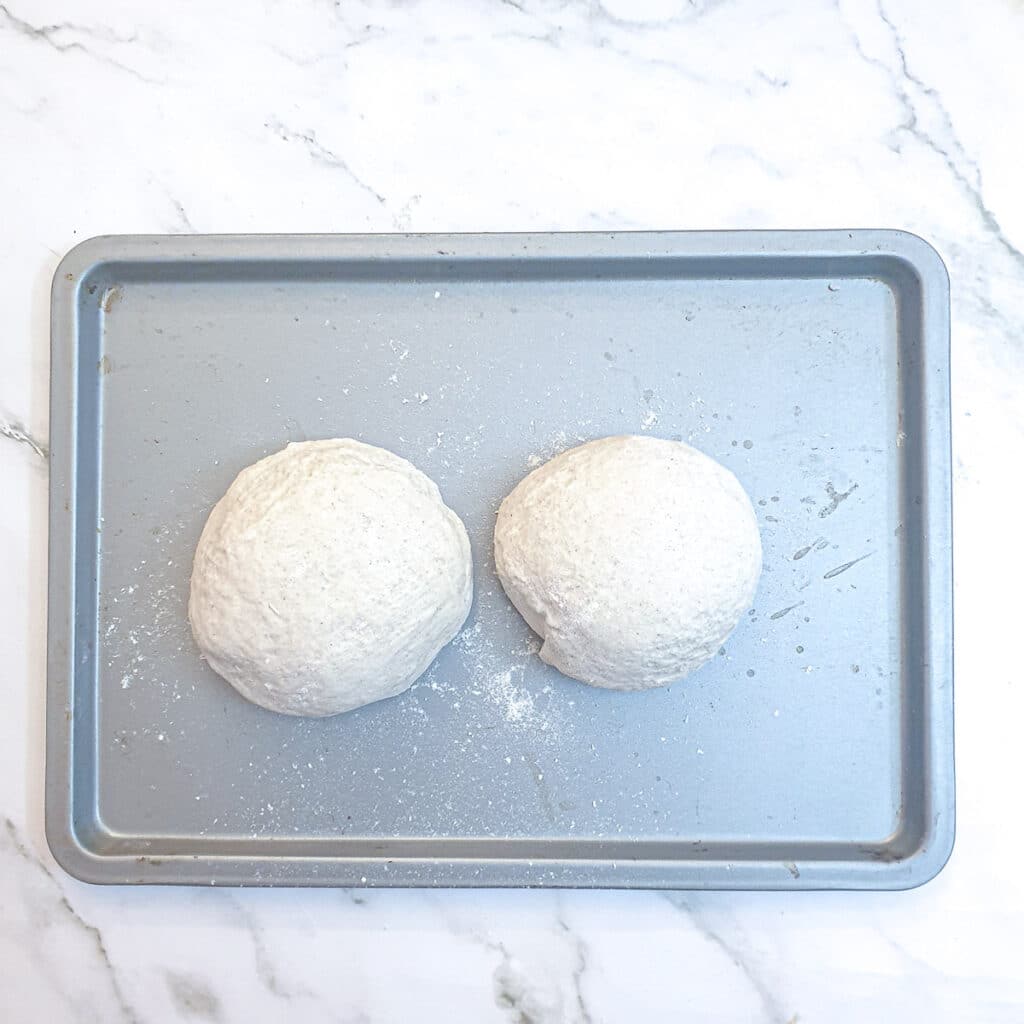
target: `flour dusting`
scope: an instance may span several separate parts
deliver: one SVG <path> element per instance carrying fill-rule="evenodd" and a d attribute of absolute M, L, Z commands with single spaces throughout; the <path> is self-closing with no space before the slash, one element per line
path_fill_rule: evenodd
<path fill-rule="evenodd" d="M 533 695 L 529 690 L 519 686 L 514 682 L 515 678 L 523 678 L 523 665 L 516 665 L 490 677 L 485 686 L 485 694 L 491 702 L 497 705 L 508 722 L 513 724 L 538 719 Z M 541 729 L 546 730 L 548 726 L 547 720 L 541 720 L 538 724 Z"/>
<path fill-rule="evenodd" d="M 498 714 L 505 724 L 517 730 L 528 730 L 535 734 L 550 733 L 556 724 L 556 714 L 551 707 L 551 686 L 531 684 L 529 669 L 534 663 L 541 640 L 532 633 L 524 641 L 510 638 L 504 606 L 499 606 L 484 609 L 472 626 L 466 628 L 452 643 L 462 659 L 462 676 L 468 680 L 468 691 L 463 688 L 463 695 L 481 699 Z M 445 686 L 434 680 L 431 689 L 441 689 Z M 455 692 L 461 688 L 451 687 Z"/>

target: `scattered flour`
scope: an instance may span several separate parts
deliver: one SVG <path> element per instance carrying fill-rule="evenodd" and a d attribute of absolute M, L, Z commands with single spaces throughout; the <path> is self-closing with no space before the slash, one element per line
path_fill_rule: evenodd
<path fill-rule="evenodd" d="M 507 721 L 512 724 L 537 719 L 537 715 L 533 693 L 528 690 L 518 686 L 513 681 L 515 677 L 521 678 L 524 670 L 520 663 L 490 677 L 485 686 L 486 696 L 501 709 Z M 548 729 L 548 721 L 540 720 L 539 727 L 543 730 Z"/>
<path fill-rule="evenodd" d="M 152 537 L 153 557 L 140 560 L 132 570 L 132 581 L 117 588 L 101 612 L 102 643 L 101 652 L 106 668 L 130 700 L 137 688 L 156 689 L 168 708 L 182 697 L 179 681 L 172 670 L 168 671 L 170 660 L 188 650 L 186 657 L 191 657 L 191 642 L 178 563 L 184 557 L 179 549 L 184 523 L 160 528 Z M 178 558 L 160 557 L 163 552 L 177 552 Z M 187 573 L 184 586 L 187 592 Z"/>
<path fill-rule="evenodd" d="M 560 430 L 552 434 L 528 455 L 526 461 L 529 468 L 534 469 L 570 448 L 578 444 L 592 439 L 592 433 L 588 430 L 592 425 L 590 420 L 581 420 L 576 426 L 576 430 L 571 434 L 564 430 Z M 531 422 L 531 428 L 535 425 Z"/>
<path fill-rule="evenodd" d="M 461 676 L 468 681 L 462 686 L 432 682 L 431 689 L 460 694 L 460 701 L 466 698 L 481 698 L 500 714 L 505 723 L 516 729 L 528 730 L 537 735 L 549 733 L 556 727 L 557 715 L 550 699 L 551 687 L 531 685 L 528 681 L 528 671 L 537 655 L 540 641 L 532 632 L 525 642 L 512 640 L 499 618 L 504 610 L 503 605 L 491 608 L 485 605 L 478 613 L 476 621 L 456 637 L 452 644 L 461 656 L 462 666 Z"/>

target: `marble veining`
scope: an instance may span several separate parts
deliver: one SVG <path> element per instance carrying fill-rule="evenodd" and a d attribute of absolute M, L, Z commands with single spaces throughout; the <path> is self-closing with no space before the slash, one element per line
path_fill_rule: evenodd
<path fill-rule="evenodd" d="M 48 449 L 46 445 L 37 440 L 16 422 L 7 422 L 0 419 L 0 436 L 9 440 L 26 445 L 36 455 L 45 462 L 48 460 Z"/>
<path fill-rule="evenodd" d="M 0 280 L 4 324 L 0 336 L 0 645 L 5 653 L 5 711 L 0 728 L 0 1019 L 14 1021 L 327 1021 L 347 1024 L 429 1020 L 537 1024 L 680 1021 L 851 1024 L 865 1020 L 1018 1022 L 1024 1014 L 1024 978 L 1019 965 L 1024 889 L 1014 855 L 1022 837 L 1014 760 L 1024 693 L 1016 683 L 1021 474 L 1024 287 L 1024 201 L 1020 190 L 1024 9 L 1008 0 L 930 4 L 917 0 L 819 0 L 772 7 L 746 0 L 435 0 L 135 5 L 113 0 L 4 0 L 0 5 L 0 185 L 6 198 Z M 87 236 L 120 232 L 538 230 L 677 228 L 903 227 L 929 238 L 949 265 L 952 289 L 957 633 L 958 847 L 937 880 L 912 893 L 705 893 L 237 890 L 86 887 L 53 864 L 42 833 L 49 280 L 63 252 Z"/>

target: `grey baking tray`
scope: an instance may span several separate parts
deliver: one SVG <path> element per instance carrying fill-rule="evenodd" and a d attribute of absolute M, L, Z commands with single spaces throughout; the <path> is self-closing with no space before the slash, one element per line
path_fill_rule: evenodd
<path fill-rule="evenodd" d="M 61 263 L 53 287 L 47 831 L 54 854 L 70 873 L 90 881 L 234 884 L 700 887 L 705 888 L 903 888 L 925 881 L 941 868 L 953 843 L 948 281 L 939 256 L 917 237 L 890 231 L 835 232 L 263 237 L 109 237 L 84 242 Z M 476 563 L 476 600 L 465 630 L 408 694 L 320 721 L 277 716 L 245 702 L 198 659 L 185 616 L 191 555 L 208 511 L 242 467 L 291 440 L 349 435 L 397 451 L 433 477 L 470 532 Z M 492 571 L 491 532 L 497 503 L 532 466 L 579 441 L 627 431 L 687 440 L 734 469 L 754 499 L 764 540 L 765 570 L 755 607 L 710 666 L 670 689 L 623 695 L 563 679 L 536 657 L 536 641 L 507 601 Z"/>

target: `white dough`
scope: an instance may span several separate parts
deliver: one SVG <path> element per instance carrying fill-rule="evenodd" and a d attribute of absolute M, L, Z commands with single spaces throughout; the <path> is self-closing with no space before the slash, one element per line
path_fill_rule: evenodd
<path fill-rule="evenodd" d="M 347 439 L 295 443 L 243 470 L 211 512 L 195 553 L 188 612 L 197 644 L 211 666 L 248 699 L 268 709 L 293 715 L 327 716 L 395 695 L 407 689 L 459 630 L 469 612 L 472 596 L 470 545 L 462 522 L 444 503 L 435 484 L 407 461 L 383 449 Z"/>
<path fill-rule="evenodd" d="M 683 443 L 642 436 L 618 436 L 592 441 L 561 454 L 529 474 L 506 498 L 499 509 L 495 534 L 495 557 L 499 577 L 513 604 L 544 641 L 539 656 L 566 675 L 600 687 L 635 690 L 666 685 L 687 675 L 714 655 L 752 601 L 761 570 L 762 554 L 756 519 L 749 499 L 734 475 L 712 459 Z"/>

